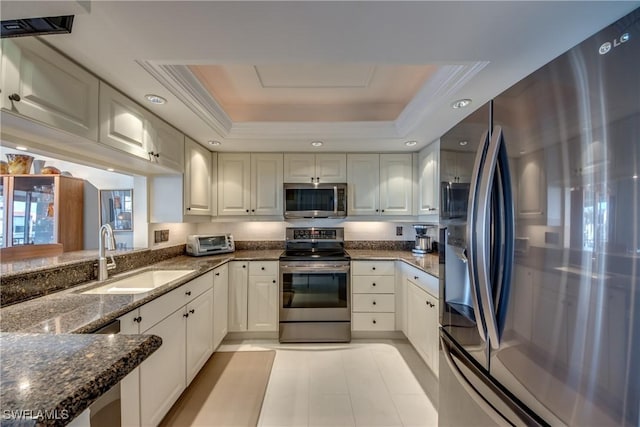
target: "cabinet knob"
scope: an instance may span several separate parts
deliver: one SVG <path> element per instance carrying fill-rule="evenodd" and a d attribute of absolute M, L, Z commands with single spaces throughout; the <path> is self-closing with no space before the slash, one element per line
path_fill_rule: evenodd
<path fill-rule="evenodd" d="M 252 209 L 251 212 L 255 212 L 255 209 Z"/>
<path fill-rule="evenodd" d="M 381 212 L 384 213 L 385 211 L 386 210 L 382 209 Z"/>
<path fill-rule="evenodd" d="M 220 276 L 220 273 L 218 272 L 214 274 L 217 276 Z"/>
<path fill-rule="evenodd" d="M 375 212 L 379 212 L 379 209 L 376 209 Z"/>
<path fill-rule="evenodd" d="M 376 301 L 373 301 L 372 304 L 373 305 L 375 306 L 376 305 Z"/>
<path fill-rule="evenodd" d="M 316 182 L 319 183 L 319 177 L 316 177 Z"/>
<path fill-rule="evenodd" d="M 314 182 L 314 178 L 312 177 L 310 178 L 312 183 Z"/>
<path fill-rule="evenodd" d="M 22 99 L 21 98 L 18 93 L 14 93 L 8 96 L 9 100 L 16 102 L 18 102 Z"/>
<path fill-rule="evenodd" d="M 140 323 L 142 319 L 142 318 L 143 317 L 139 316 L 137 317 L 136 317 L 132 320 L 134 320 L 134 322 Z"/>
<path fill-rule="evenodd" d="M 246 213 L 249 213 L 249 209 L 246 209 Z"/>
<path fill-rule="evenodd" d="M 265 269 L 265 267 L 261 267 L 261 270 L 264 271 Z"/>
<path fill-rule="evenodd" d="M 190 296 L 191 295 L 191 291 L 187 291 L 186 290 L 185 295 Z"/>
<path fill-rule="evenodd" d="M 184 313 L 183 316 L 183 317 L 188 318 L 189 316 L 189 314 L 188 313 Z"/>
<path fill-rule="evenodd" d="M 377 323 L 375 319 L 371 322 L 374 324 L 376 324 Z"/>
<path fill-rule="evenodd" d="M 372 286 L 375 287 L 376 285 L 376 283 L 372 283 Z"/>
<path fill-rule="evenodd" d="M 375 272 L 376 268 L 377 267 L 372 267 L 372 271 L 373 269 Z"/>
<path fill-rule="evenodd" d="M 194 314 L 195 313 L 195 309 L 193 309 L 189 310 L 190 315 L 191 314 Z"/>
<path fill-rule="evenodd" d="M 420 278 L 418 276 L 414 276 L 414 280 L 418 280 Z"/>
<path fill-rule="evenodd" d="M 189 211 L 191 210 L 191 207 L 189 207 L 185 208 Z"/>
<path fill-rule="evenodd" d="M 242 268 L 246 268 L 246 265 L 242 265 Z"/>
<path fill-rule="evenodd" d="M 275 284 L 276 282 L 276 280 L 274 280 L 271 282 Z"/>

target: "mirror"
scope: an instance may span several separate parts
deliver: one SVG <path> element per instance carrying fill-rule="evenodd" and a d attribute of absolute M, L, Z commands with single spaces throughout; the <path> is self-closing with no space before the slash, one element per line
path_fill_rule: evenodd
<path fill-rule="evenodd" d="M 133 231 L 133 189 L 123 189 L 121 190 L 100 190 L 100 225 L 110 224 L 114 231 Z"/>

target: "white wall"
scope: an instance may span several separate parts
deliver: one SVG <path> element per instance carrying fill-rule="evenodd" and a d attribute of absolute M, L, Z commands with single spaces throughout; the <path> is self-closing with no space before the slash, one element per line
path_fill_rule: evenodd
<path fill-rule="evenodd" d="M 182 244 L 186 244 L 186 236 L 192 234 L 197 234 L 196 224 L 184 223 L 150 223 L 148 226 L 148 243 L 147 248 L 154 249 L 160 248 Z M 169 241 L 160 243 L 154 243 L 154 232 L 157 230 L 162 230 L 167 228 L 169 231 Z"/>

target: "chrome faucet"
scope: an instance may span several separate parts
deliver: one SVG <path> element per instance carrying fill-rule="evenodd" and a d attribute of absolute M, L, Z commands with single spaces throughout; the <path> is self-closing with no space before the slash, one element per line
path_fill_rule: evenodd
<path fill-rule="evenodd" d="M 111 262 L 107 264 L 107 259 L 105 253 L 105 249 L 111 251 L 116 250 L 116 243 L 112 227 L 108 224 L 103 224 L 99 230 L 99 251 L 98 274 L 98 281 L 105 281 L 108 277 L 108 270 L 115 269 L 116 265 L 112 254 L 111 256 L 110 254 Z"/>

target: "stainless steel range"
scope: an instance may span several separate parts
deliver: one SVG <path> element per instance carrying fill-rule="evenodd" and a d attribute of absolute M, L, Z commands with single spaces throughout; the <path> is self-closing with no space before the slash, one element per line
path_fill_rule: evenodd
<path fill-rule="evenodd" d="M 340 228 L 286 228 L 286 249 L 280 258 L 280 304 L 279 309 L 280 321 L 279 336 L 280 342 L 349 342 L 351 338 L 350 279 L 350 258 L 344 249 L 344 230 Z"/>

